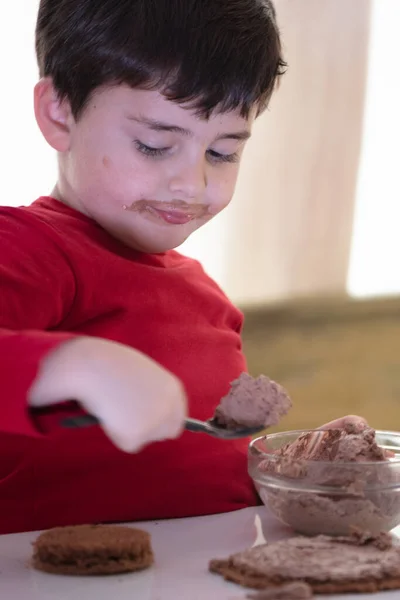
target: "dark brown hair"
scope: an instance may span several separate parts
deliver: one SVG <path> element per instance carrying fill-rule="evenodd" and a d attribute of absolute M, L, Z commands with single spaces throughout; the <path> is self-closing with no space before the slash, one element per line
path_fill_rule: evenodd
<path fill-rule="evenodd" d="M 244 118 L 255 104 L 260 112 L 265 108 L 277 81 L 285 66 L 281 53 L 281 46 L 273 6 L 271 0 L 41 0 L 36 29 L 36 51 L 41 77 L 51 77 L 60 98 L 69 100 L 75 118 L 79 118 L 93 91 L 101 86 L 124 83 L 134 87 L 160 90 L 168 99 L 181 103 L 187 103 L 203 116 L 208 116 L 213 110 L 226 111 L 238 109 Z"/>

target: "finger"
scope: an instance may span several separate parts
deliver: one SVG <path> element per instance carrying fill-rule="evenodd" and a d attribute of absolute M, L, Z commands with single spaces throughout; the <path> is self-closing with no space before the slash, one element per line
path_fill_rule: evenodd
<path fill-rule="evenodd" d="M 157 429 L 152 432 L 151 437 L 151 441 L 159 441 L 167 439 L 175 439 L 179 437 L 183 433 L 184 429 L 184 422 L 181 417 L 177 417 L 172 420 L 170 420 L 157 427 Z"/>
<path fill-rule="evenodd" d="M 319 428 L 320 430 L 335 429 L 343 429 L 350 425 L 355 426 L 357 430 L 361 431 L 367 427 L 368 427 L 368 423 L 364 418 L 354 415 L 350 415 L 334 420 L 324 425 Z"/>
<path fill-rule="evenodd" d="M 145 446 L 146 442 L 142 437 L 137 434 L 133 434 L 131 431 L 121 430 L 121 428 L 117 428 L 101 422 L 101 426 L 104 432 L 109 439 L 118 449 L 130 454 L 138 453 Z"/>
<path fill-rule="evenodd" d="M 176 401 L 171 408 L 164 416 L 162 421 L 153 432 L 152 439 L 155 441 L 163 439 L 175 439 L 181 436 L 185 427 L 185 419 L 187 415 L 187 401 L 186 397 L 183 393 L 176 404 Z"/>
<path fill-rule="evenodd" d="M 388 450 L 386 450 L 384 451 L 386 458 L 394 458 L 396 456 L 395 452 Z"/>

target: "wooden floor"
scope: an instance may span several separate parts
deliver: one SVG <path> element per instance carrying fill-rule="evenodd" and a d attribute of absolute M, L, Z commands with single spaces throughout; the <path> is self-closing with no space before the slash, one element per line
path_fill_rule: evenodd
<path fill-rule="evenodd" d="M 290 392 L 294 405 L 292 411 L 282 422 L 278 429 L 312 428 L 338 416 L 355 413 L 366 417 L 374 428 L 400 430 L 400 298 L 387 300 L 361 301 L 340 300 L 304 302 L 245 310 L 246 322 L 244 333 L 244 345 L 250 372 L 254 375 L 264 373 L 283 384 Z"/>

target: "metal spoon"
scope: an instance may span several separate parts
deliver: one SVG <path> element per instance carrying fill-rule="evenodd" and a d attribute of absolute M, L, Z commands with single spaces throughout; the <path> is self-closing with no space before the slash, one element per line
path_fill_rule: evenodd
<path fill-rule="evenodd" d="M 186 418 L 184 427 L 187 431 L 205 433 L 214 437 L 222 439 L 234 439 L 252 436 L 264 430 L 266 426 L 250 427 L 244 427 L 236 429 L 228 429 L 225 427 L 218 424 L 215 418 L 210 419 L 206 421 L 201 421 L 196 419 Z M 91 415 L 82 415 L 75 417 L 71 417 L 64 419 L 61 423 L 62 427 L 67 428 L 83 428 L 100 424 L 97 418 Z"/>

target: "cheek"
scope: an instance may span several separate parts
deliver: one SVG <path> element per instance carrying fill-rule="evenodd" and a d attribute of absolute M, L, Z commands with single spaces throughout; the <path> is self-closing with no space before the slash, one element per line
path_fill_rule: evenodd
<path fill-rule="evenodd" d="M 85 130 L 80 130 L 74 141 L 69 162 L 69 178 L 80 195 L 86 195 L 88 199 L 96 199 L 96 203 L 100 198 L 111 204 L 124 204 L 137 199 L 158 197 L 158 191 L 162 187 L 163 171 L 160 166 L 145 160 L 139 156 L 124 137 L 113 134 L 111 127 L 106 132 L 100 127 L 89 124 Z"/>
<path fill-rule="evenodd" d="M 104 167 L 106 170 L 110 169 L 112 165 L 112 161 L 110 157 L 106 155 L 104 157 L 103 155 L 102 163 Z"/>
<path fill-rule="evenodd" d="M 102 159 L 110 163 L 109 155 L 102 149 L 101 144 L 97 142 L 96 138 L 84 131 L 77 135 L 71 148 L 70 155 L 68 159 L 69 165 L 73 172 L 74 179 L 81 183 L 85 182 L 87 183 L 91 180 L 95 181 L 101 175 L 101 171 L 105 169 Z"/>
<path fill-rule="evenodd" d="M 102 187 L 104 192 L 108 193 L 112 190 L 117 191 L 119 187 L 123 187 L 123 178 L 121 174 L 119 164 L 114 157 L 112 159 L 107 153 L 102 156 L 102 158 L 100 155 L 93 171 L 96 178 L 97 183 Z"/>
<path fill-rule="evenodd" d="M 209 194 L 210 192 L 211 203 L 215 213 L 216 214 L 228 206 L 232 199 L 235 189 L 238 173 L 238 169 L 231 169 L 220 177 L 216 178 L 213 182 Z"/>
<path fill-rule="evenodd" d="M 162 169 L 153 167 L 154 165 L 138 157 L 133 153 L 127 156 L 124 152 L 120 155 L 106 153 L 101 156 L 96 167 L 93 171 L 96 178 L 95 184 L 99 190 L 99 195 L 107 196 L 109 202 L 113 200 L 118 204 L 124 204 L 143 199 L 159 199 L 159 192 L 162 187 L 163 176 L 162 175 Z"/>

